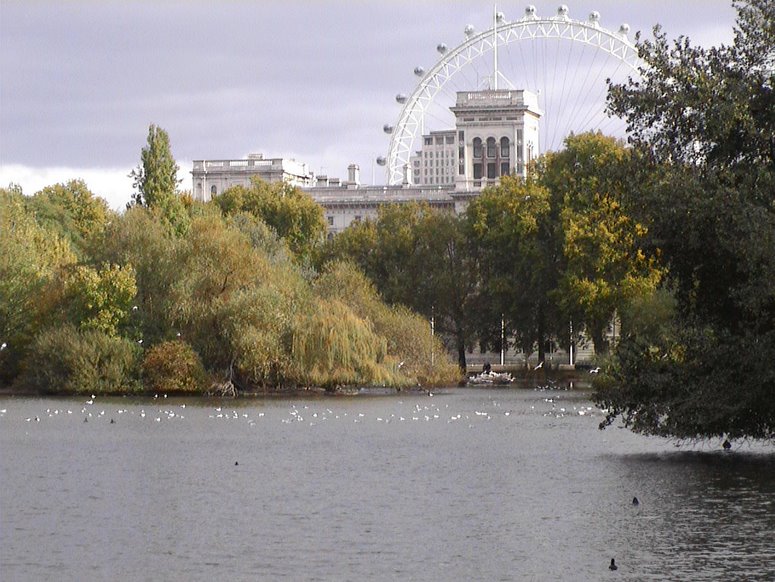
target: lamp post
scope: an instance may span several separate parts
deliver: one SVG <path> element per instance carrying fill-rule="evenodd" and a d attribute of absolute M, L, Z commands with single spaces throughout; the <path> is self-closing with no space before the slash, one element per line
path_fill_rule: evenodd
<path fill-rule="evenodd" d="M 435 334 L 435 309 L 432 305 L 432 313 L 430 321 L 431 331 L 431 366 L 434 367 L 434 360 L 435 356 L 434 351 L 434 344 L 433 342 Z"/>
<path fill-rule="evenodd" d="M 570 333 L 569 356 L 569 362 L 570 366 L 574 366 L 574 348 L 573 333 L 573 329 L 572 318 L 570 321 Z"/>
<path fill-rule="evenodd" d="M 503 317 L 503 315 L 501 312 L 501 367 L 506 363 L 506 322 Z"/>

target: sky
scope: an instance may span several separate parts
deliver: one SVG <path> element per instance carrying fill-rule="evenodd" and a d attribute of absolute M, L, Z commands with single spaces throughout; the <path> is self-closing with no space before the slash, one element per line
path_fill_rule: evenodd
<path fill-rule="evenodd" d="M 462 42 L 466 24 L 486 31 L 492 24 L 493 3 L 479 0 L 272 0 L 252 1 L 90 0 L 0 0 L 0 187 L 18 183 L 28 195 L 46 186 L 79 177 L 115 208 L 122 208 L 133 193 L 129 172 L 137 166 L 151 123 L 168 131 L 184 189 L 191 189 L 191 161 L 205 159 L 241 159 L 254 152 L 269 157 L 290 157 L 307 163 L 314 172 L 346 178 L 349 163 L 360 165 L 362 182 L 385 183 L 384 169 L 374 165 L 375 157 L 387 154 L 389 139 L 382 126 L 395 123 L 401 110 L 394 100 L 397 93 L 411 94 L 418 81 L 412 70 L 419 65 L 429 69 L 438 60 L 437 43 L 444 42 L 451 48 Z M 656 23 L 672 38 L 687 35 L 696 46 L 731 44 L 736 13 L 728 0 L 581 0 L 568 3 L 569 17 L 584 21 L 592 10 L 599 11 L 601 26 L 616 31 L 623 22 L 649 38 Z M 511 21 L 521 18 L 528 3 L 499 2 L 497 8 Z M 541 17 L 554 15 L 560 2 L 532 1 Z"/>

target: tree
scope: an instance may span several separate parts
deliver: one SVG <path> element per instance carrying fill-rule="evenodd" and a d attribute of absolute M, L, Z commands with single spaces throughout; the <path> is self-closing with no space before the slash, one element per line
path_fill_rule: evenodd
<path fill-rule="evenodd" d="M 620 416 L 626 425 L 639 432 L 694 438 L 717 436 L 775 438 L 775 367 L 775 219 L 775 77 L 772 48 L 775 44 L 775 1 L 753 0 L 739 5 L 734 44 L 706 50 L 691 46 L 688 39 L 679 38 L 672 46 L 657 26 L 654 41 L 638 41 L 639 51 L 646 64 L 640 81 L 610 88 L 609 108 L 628 119 L 634 145 L 642 154 L 643 165 L 632 171 L 637 188 L 630 207 L 649 230 L 648 245 L 661 249 L 671 285 L 676 289 L 677 318 L 671 332 L 657 338 L 634 335 L 621 343 L 607 380 L 598 386 L 595 399 L 609 411 L 604 427 Z"/>
<path fill-rule="evenodd" d="M 458 364 L 463 371 L 466 367 L 466 347 L 473 343 L 475 329 L 471 321 L 479 315 L 473 307 L 478 287 L 478 273 L 462 219 L 450 213 L 436 210 L 425 204 L 403 204 L 382 206 L 376 220 L 369 220 L 354 224 L 330 241 L 323 252 L 324 260 L 343 259 L 354 261 L 375 284 L 383 298 L 390 304 L 401 304 L 425 316 L 427 320 L 434 319 L 436 332 L 449 341 L 458 356 Z"/>
<path fill-rule="evenodd" d="M 183 203 L 178 195 L 178 185 L 181 181 L 176 177 L 179 168 L 172 154 L 169 137 L 166 131 L 152 123 L 149 128 L 146 146 L 141 149 L 141 162 L 130 174 L 134 181 L 135 193 L 132 200 L 136 205 L 145 206 L 159 213 L 180 233 L 184 232 L 188 226 L 188 216 Z"/>
<path fill-rule="evenodd" d="M 66 183 L 45 187 L 28 200 L 29 207 L 34 214 L 38 223 L 68 239 L 73 249 L 81 258 L 87 253 L 86 247 L 92 239 L 102 233 L 106 227 L 116 216 L 103 199 L 96 196 L 90 191 L 83 180 L 71 180 Z"/>
<path fill-rule="evenodd" d="M 250 187 L 236 186 L 228 189 L 218 196 L 213 201 L 222 211 L 225 216 L 232 216 L 242 212 L 249 213 L 263 221 L 276 232 L 279 237 L 283 239 L 299 261 L 303 263 L 311 259 L 314 250 L 322 243 L 327 229 L 322 209 L 311 197 L 299 189 L 282 182 L 268 183 L 256 178 Z"/>
<path fill-rule="evenodd" d="M 97 269 L 84 265 L 75 266 L 64 275 L 63 303 L 68 321 L 83 330 L 95 330 L 110 336 L 118 335 L 120 327 L 127 322 L 132 311 L 132 305 L 137 292 L 134 269 L 131 265 L 124 267 L 106 264 Z"/>
<path fill-rule="evenodd" d="M 0 349 L 0 382 L 10 382 L 16 375 L 29 347 L 35 335 L 45 322 L 51 306 L 46 291 L 58 278 L 64 268 L 74 263 L 76 258 L 67 240 L 56 233 L 40 226 L 26 205 L 26 200 L 19 191 L 0 189 L 0 280 L 0 345 L 5 346 Z"/>
<path fill-rule="evenodd" d="M 651 294 L 662 277 L 655 257 L 645 255 L 639 243 L 648 230 L 632 218 L 625 204 L 626 193 L 630 187 L 628 173 L 630 152 L 620 143 L 597 132 L 567 137 L 563 151 L 548 154 L 543 162 L 541 180 L 551 192 L 557 218 L 559 241 L 562 246 L 563 265 L 555 298 L 564 313 L 579 328 L 583 326 L 593 341 L 596 353 L 603 355 L 608 352 L 607 328 L 617 313 L 636 297 Z"/>
<path fill-rule="evenodd" d="M 498 185 L 488 187 L 467 208 L 468 228 L 478 249 L 483 305 L 481 327 L 481 336 L 493 343 L 500 337 L 502 317 L 505 325 L 506 337 L 514 337 L 518 346 L 529 355 L 537 345 L 539 361 L 544 361 L 546 341 L 557 326 L 557 307 L 550 299 L 550 294 L 557 286 L 558 255 L 555 229 L 552 219 L 550 192 L 533 178 L 503 177 Z"/>

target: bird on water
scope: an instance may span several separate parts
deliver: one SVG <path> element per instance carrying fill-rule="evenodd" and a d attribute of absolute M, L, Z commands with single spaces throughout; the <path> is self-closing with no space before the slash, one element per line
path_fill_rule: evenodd
<path fill-rule="evenodd" d="M 637 506 L 639 505 L 639 501 L 637 497 L 633 497 L 632 504 L 633 506 Z"/>
<path fill-rule="evenodd" d="M 731 449 L 732 445 L 731 444 L 728 440 L 725 439 L 725 440 L 722 445 L 722 446 L 724 450 L 728 450 Z"/>
<path fill-rule="evenodd" d="M 614 571 L 618 569 L 618 567 L 615 563 L 615 559 L 613 558 L 612 558 L 609 566 L 609 570 Z"/>

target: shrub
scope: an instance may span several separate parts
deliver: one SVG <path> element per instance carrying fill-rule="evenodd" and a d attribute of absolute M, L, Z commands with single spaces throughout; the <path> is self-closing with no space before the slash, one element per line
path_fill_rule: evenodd
<path fill-rule="evenodd" d="M 206 388 L 207 378 L 205 370 L 199 356 L 189 344 L 180 340 L 161 342 L 152 347 L 146 352 L 142 365 L 142 374 L 144 389 L 151 391 L 180 392 L 201 392 Z"/>
<path fill-rule="evenodd" d="M 24 371 L 17 383 L 23 387 L 45 393 L 112 393 L 134 391 L 140 389 L 137 380 L 138 346 L 129 340 L 110 336 L 102 332 L 93 330 L 80 331 L 70 325 L 46 330 L 37 336 L 24 363 Z"/>

